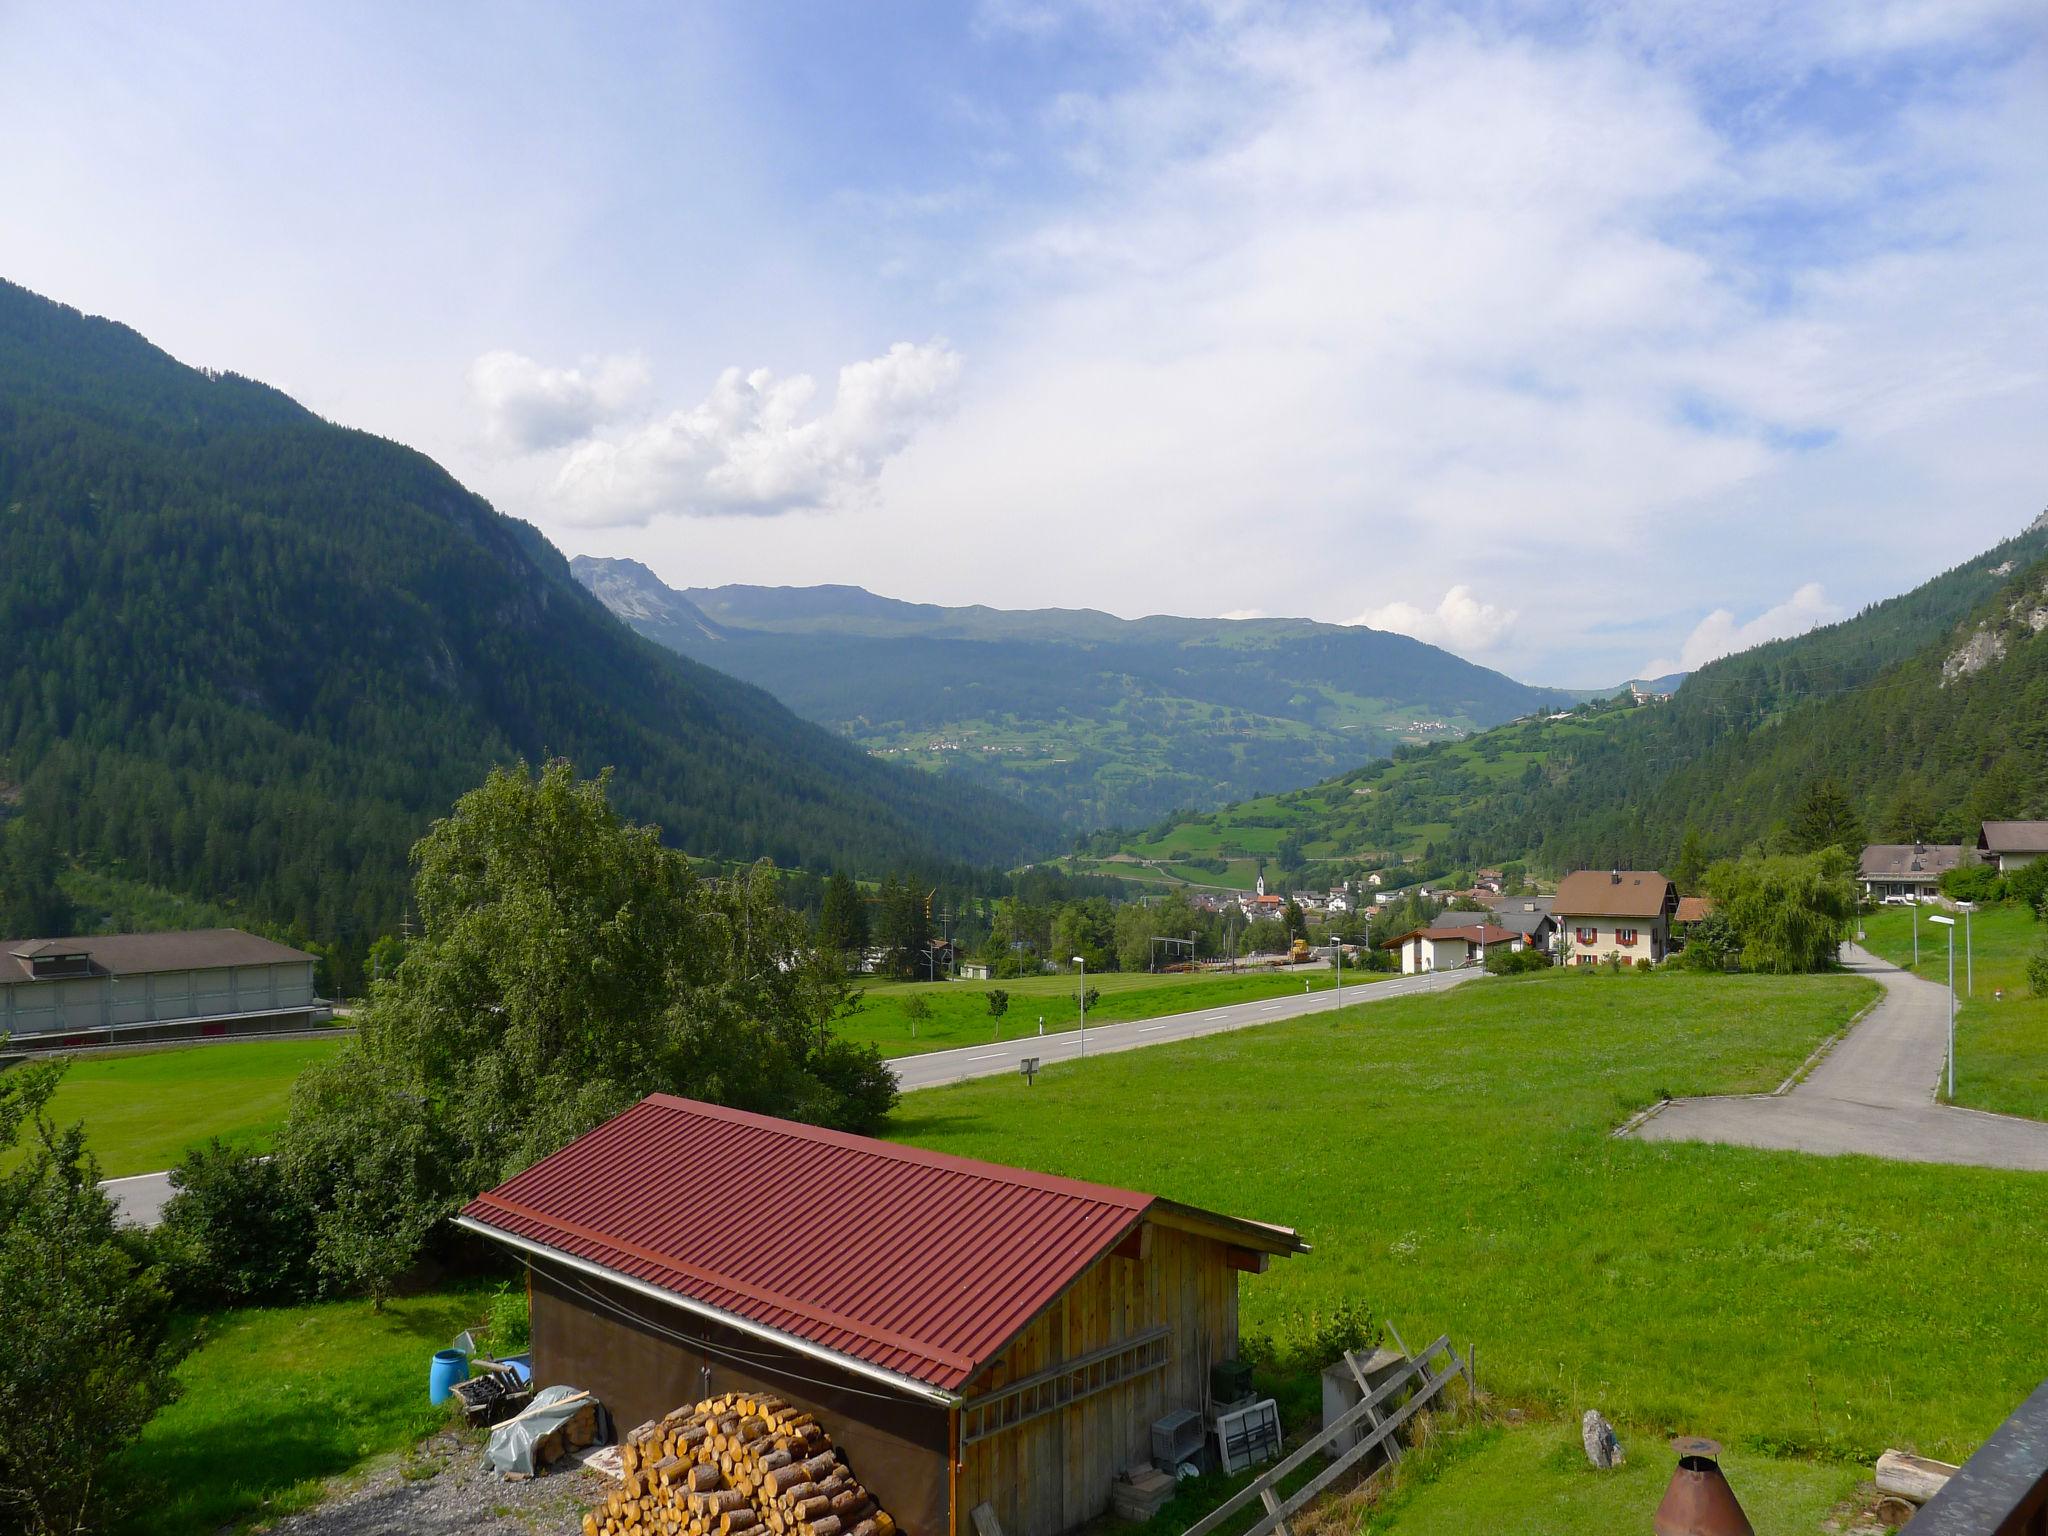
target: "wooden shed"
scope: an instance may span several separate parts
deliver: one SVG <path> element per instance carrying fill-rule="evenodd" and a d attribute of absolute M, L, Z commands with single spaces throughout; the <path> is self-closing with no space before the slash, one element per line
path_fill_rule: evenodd
<path fill-rule="evenodd" d="M 1105 1511 L 1118 1472 L 1149 1457 L 1151 1422 L 1177 1409 L 1203 1409 L 1212 1365 L 1236 1355 L 1239 1275 L 1306 1248 L 1293 1231 L 1119 1189 L 968 1160 L 656 1094 L 468 1205 L 460 1224 L 517 1252 L 529 1269 L 536 1378 L 593 1389 L 625 1427 L 719 1391 L 760 1389 L 805 1405 L 825 1424 L 861 1479 L 911 1536 L 966 1536 L 975 1506 L 990 1503 L 1006 1536 L 1056 1536 Z"/>

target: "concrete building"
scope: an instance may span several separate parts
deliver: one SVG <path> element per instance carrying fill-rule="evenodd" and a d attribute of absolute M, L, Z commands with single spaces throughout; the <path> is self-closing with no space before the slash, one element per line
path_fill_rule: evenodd
<path fill-rule="evenodd" d="M 313 956 L 235 929 L 0 941 L 0 1028 L 18 1049 L 92 1045 L 193 1036 L 217 1036 L 307 1027 L 328 1020 L 331 1010 L 315 993 Z"/>
<path fill-rule="evenodd" d="M 1978 848 L 1980 856 L 1985 862 L 1994 863 L 2001 873 L 2008 873 L 2026 866 L 2048 852 L 2048 821 L 1987 821 L 1982 824 Z"/>
<path fill-rule="evenodd" d="M 1561 881 L 1551 908 L 1563 942 L 1570 943 L 1572 964 L 1593 965 L 1611 959 L 1661 961 L 1669 951 L 1670 924 L 1679 900 L 1673 882 L 1654 871 L 1593 870 L 1570 873 Z"/>

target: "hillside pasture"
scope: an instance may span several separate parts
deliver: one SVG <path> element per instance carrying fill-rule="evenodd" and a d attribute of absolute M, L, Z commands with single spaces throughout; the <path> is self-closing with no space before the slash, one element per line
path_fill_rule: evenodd
<path fill-rule="evenodd" d="M 2026 959 L 2048 934 L 2048 927 L 2019 905 L 2003 905 L 1974 912 L 1970 918 L 1968 938 L 1975 954 L 1975 993 L 1970 993 L 1964 928 L 1958 913 L 1955 970 L 1958 996 L 1956 1102 L 1967 1107 L 2048 1120 L 2048 998 L 2033 995 L 2025 974 Z M 1862 918 L 1866 947 L 1889 961 L 1945 985 L 1949 958 L 1945 930 L 1928 920 L 1933 909 L 1922 908 L 1919 918 L 1921 960 L 1913 967 L 1913 911 L 1907 908 L 1885 907 Z"/>
<path fill-rule="evenodd" d="M 1597 1405 L 1640 1438 L 1679 1431 L 1711 1434 L 1740 1449 L 1864 1462 L 1891 1444 L 1959 1460 L 2048 1373 L 2048 1256 L 2015 1236 L 2048 1226 L 2048 1181 L 2022 1174 L 1612 1138 L 1629 1114 L 1664 1095 L 1767 1091 L 1874 995 L 1865 978 L 1549 973 L 1047 1069 L 1029 1092 L 1009 1080 L 962 1084 L 909 1096 L 894 1134 L 917 1145 L 1145 1190 L 1299 1228 L 1315 1250 L 1244 1282 L 1246 1328 L 1285 1334 L 1350 1303 L 1394 1320 L 1412 1342 L 1443 1332 L 1478 1346 L 1485 1383 L 1507 1403 L 1564 1417 Z"/>

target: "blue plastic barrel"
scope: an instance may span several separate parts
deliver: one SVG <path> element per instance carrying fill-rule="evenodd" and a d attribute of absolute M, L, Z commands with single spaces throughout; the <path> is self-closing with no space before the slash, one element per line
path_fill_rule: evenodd
<path fill-rule="evenodd" d="M 449 1396 L 455 1384 L 469 1377 L 468 1357 L 459 1350 L 445 1349 L 435 1353 L 430 1370 L 429 1387 L 429 1401 L 433 1404 L 443 1403 Z"/>

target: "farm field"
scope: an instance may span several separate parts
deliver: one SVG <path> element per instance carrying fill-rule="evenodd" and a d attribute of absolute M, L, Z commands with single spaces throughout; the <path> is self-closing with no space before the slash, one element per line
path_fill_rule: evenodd
<path fill-rule="evenodd" d="M 1046 1033 L 1058 1033 L 1079 1027 L 1079 978 L 1074 975 L 1046 975 L 985 982 L 886 983 L 865 987 L 859 1009 L 837 1025 L 847 1038 L 874 1043 L 885 1056 L 895 1057 L 996 1041 L 999 1021 L 989 1014 L 986 994 L 994 989 L 1009 992 L 1009 1009 L 1000 1021 L 1000 1039 L 1012 1039 L 1036 1033 L 1042 1016 Z M 1086 983 L 1100 992 L 1099 1002 L 1088 1010 L 1089 1025 L 1137 1020 L 1302 992 L 1327 990 L 1336 977 L 1327 967 L 1258 973 L 1206 974 L 1090 973 Z M 1367 984 L 1391 974 L 1347 969 L 1344 985 Z M 931 1016 L 914 1024 L 905 1006 L 912 998 L 924 999 Z"/>
<path fill-rule="evenodd" d="M 244 1308 L 204 1319 L 204 1340 L 178 1371 L 184 1394 L 156 1417 L 115 1465 L 115 1477 L 153 1494 L 125 1528 L 136 1536 L 194 1536 L 259 1516 L 274 1517 L 317 1501 L 324 1482 L 378 1455 L 398 1450 L 449 1421 L 446 1409 L 428 1404 L 425 1391 L 429 1357 L 464 1328 L 482 1328 L 491 1291 L 477 1287 L 392 1299 L 379 1314 L 365 1301 L 326 1302 L 287 1308 Z"/>
<path fill-rule="evenodd" d="M 1661 1496 L 1674 1460 L 1662 1438 L 1646 1435 L 1624 1444 L 1629 1457 L 1622 1466 L 1601 1473 L 1587 1465 L 1576 1422 L 1487 1428 L 1452 1441 L 1424 1480 L 1393 1495 L 1360 1526 L 1360 1536 L 1565 1536 L 1641 1536 Z M 1721 1463 L 1759 1536 L 1816 1536 L 1832 1511 L 1852 1497 L 1868 1473 L 1856 1466 L 1770 1456 L 1737 1448 L 1725 1454 Z"/>
<path fill-rule="evenodd" d="M 293 1083 L 305 1068 L 339 1048 L 344 1036 L 251 1041 L 72 1058 L 49 1109 L 56 1123 L 83 1122 L 105 1178 L 171 1168 L 187 1147 L 216 1135 L 231 1146 L 263 1150 L 285 1118 Z"/>
<path fill-rule="evenodd" d="M 1299 1228 L 1316 1251 L 1244 1282 L 1247 1329 L 1285 1332 L 1346 1302 L 1394 1319 L 1411 1342 L 1443 1331 L 1478 1345 L 1481 1377 L 1506 1402 L 1564 1418 L 1598 1405 L 1638 1441 L 1675 1431 L 1709 1434 L 1738 1449 L 1863 1462 L 1891 1444 L 1959 1460 L 2048 1373 L 2048 1259 L 2011 1236 L 2048 1225 L 2048 1181 L 2020 1174 L 1612 1139 L 1625 1116 L 1662 1095 L 1770 1088 L 1873 995 L 1863 978 L 1545 974 L 1046 1070 L 1029 1093 L 1005 1079 L 914 1094 L 898 1111 L 896 1135 L 918 1145 L 1133 1187 Z"/>
<path fill-rule="evenodd" d="M 1957 1103 L 1972 1108 L 2048 1120 L 2048 998 L 2034 996 L 2024 975 L 2027 957 L 2048 933 L 2048 928 L 2022 906 L 1990 907 L 1972 914 L 1970 927 L 1975 953 L 1975 992 L 1967 995 L 1964 935 L 1959 925 L 1956 944 L 1956 983 L 1960 1005 L 1957 1023 Z M 1882 908 L 1862 918 L 1867 948 L 1896 964 L 1912 970 L 1913 911 L 1908 908 Z M 1946 984 L 1948 947 L 1943 928 L 1928 921 L 1928 908 L 1920 913 L 1921 962 L 1915 973 Z"/>

